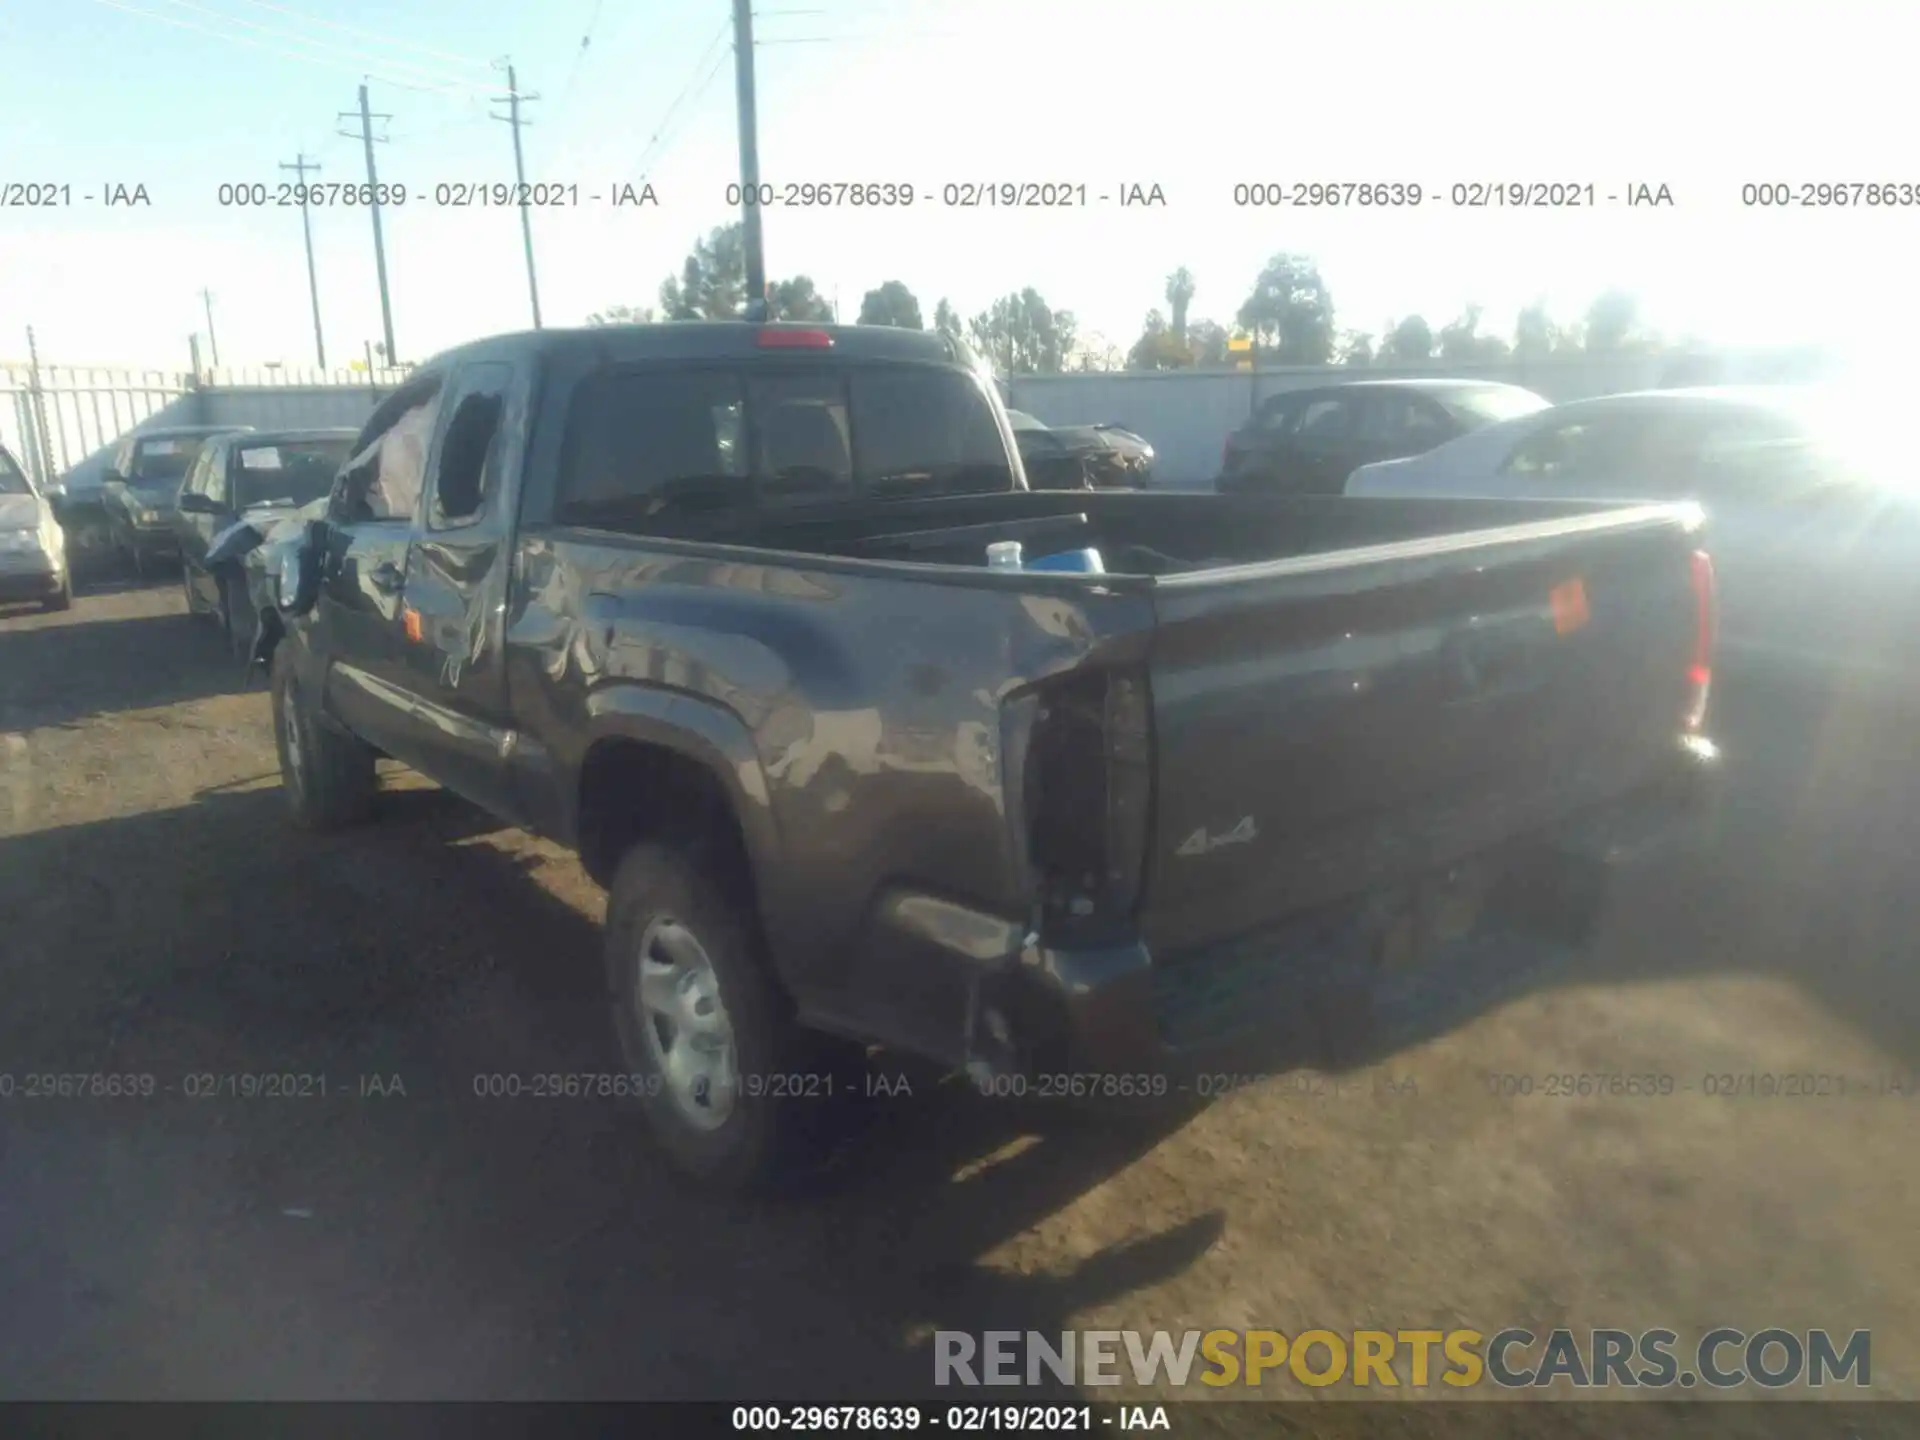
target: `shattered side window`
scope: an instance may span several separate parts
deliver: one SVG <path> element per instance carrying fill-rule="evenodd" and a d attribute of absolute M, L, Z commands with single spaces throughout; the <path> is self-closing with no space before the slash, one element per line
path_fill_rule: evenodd
<path fill-rule="evenodd" d="M 415 514 L 425 475 L 426 459 L 439 407 L 438 393 L 405 413 L 379 440 L 377 472 L 367 490 L 366 503 L 371 519 L 410 519 Z"/>

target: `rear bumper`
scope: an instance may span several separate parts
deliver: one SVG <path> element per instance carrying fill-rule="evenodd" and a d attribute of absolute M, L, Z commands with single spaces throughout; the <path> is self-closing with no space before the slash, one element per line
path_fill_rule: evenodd
<path fill-rule="evenodd" d="M 178 553 L 178 536 L 171 526 L 147 527 L 128 525 L 121 528 L 121 542 L 146 554 L 159 555 Z"/>
<path fill-rule="evenodd" d="M 64 561 L 41 550 L 17 551 L 0 552 L 0 601 L 12 602 L 45 598 L 60 591 L 64 584 L 65 566 Z"/>
<path fill-rule="evenodd" d="M 1300 917 L 1280 929 L 1197 953 L 1157 957 L 1139 940 L 1102 948 L 1025 947 L 1015 967 L 983 984 L 980 1011 L 989 1020 L 968 1051 L 1005 1067 L 1081 1074 L 1174 1074 L 1212 1064 L 1248 1044 L 1308 1059 L 1325 1052 L 1328 1025 L 1359 1013 L 1390 1028 L 1441 1012 L 1473 994 L 1576 952 L 1593 924 L 1613 872 L 1651 864 L 1698 844 L 1717 796 L 1719 754 L 1709 742 L 1682 744 L 1672 764 L 1630 794 L 1510 845 L 1498 857 L 1507 885 L 1471 934 L 1428 950 L 1414 972 L 1386 970 L 1381 963 L 1373 895 Z M 1012 1034 L 996 1056 L 991 1036 Z"/>

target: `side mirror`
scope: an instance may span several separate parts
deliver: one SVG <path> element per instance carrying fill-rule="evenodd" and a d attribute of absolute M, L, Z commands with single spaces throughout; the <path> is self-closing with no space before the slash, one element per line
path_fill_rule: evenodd
<path fill-rule="evenodd" d="M 206 494 L 198 492 L 183 492 L 178 499 L 178 507 L 181 512 L 191 514 L 215 515 L 224 513 L 223 507 Z"/>
<path fill-rule="evenodd" d="M 299 537 L 278 544 L 278 554 L 272 558 L 276 603 L 283 616 L 296 617 L 309 612 L 317 601 L 321 577 L 322 532 L 323 522 L 312 522 Z"/>

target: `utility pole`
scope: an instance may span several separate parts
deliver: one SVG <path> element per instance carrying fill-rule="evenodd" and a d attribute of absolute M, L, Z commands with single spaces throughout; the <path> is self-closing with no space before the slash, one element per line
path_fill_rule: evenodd
<path fill-rule="evenodd" d="M 371 204 L 369 208 L 371 213 L 385 344 L 385 361 L 390 366 L 397 363 L 394 341 L 378 192 L 378 185 L 374 147 L 376 140 L 372 130 L 373 119 L 390 120 L 390 114 L 369 112 L 368 86 L 362 84 L 359 88 L 359 133 L 338 131 L 345 138 L 361 140 L 364 145 Z M 353 112 L 340 112 L 336 118 L 344 120 L 356 118 Z"/>
<path fill-rule="evenodd" d="M 201 292 L 207 323 L 207 330 L 213 368 L 217 369 L 219 365 L 217 342 L 214 331 L 213 316 L 211 305 L 211 296 L 209 290 L 203 288 Z"/>
<path fill-rule="evenodd" d="M 317 174 L 321 168 L 317 162 L 309 163 L 301 152 L 293 164 L 280 163 L 279 169 L 295 171 L 300 196 L 303 227 L 318 365 L 324 376 L 326 361 L 317 286 L 317 275 L 313 250 L 305 175 L 310 170 Z"/>
<path fill-rule="evenodd" d="M 534 328 L 541 329 L 542 325 L 531 234 L 529 198 L 525 176 L 520 130 L 533 122 L 521 119 L 520 107 L 523 102 L 540 99 L 537 94 L 522 95 L 518 90 L 514 67 L 509 63 L 506 67 L 510 94 L 505 97 L 494 97 L 496 101 L 508 103 L 510 107 L 509 116 L 493 115 L 489 117 L 511 124 L 528 281 Z"/>
<path fill-rule="evenodd" d="M 762 241 L 754 73 L 751 0 L 733 0 L 740 163 L 743 201 L 743 236 L 747 282 L 746 319 L 758 321 L 766 315 L 766 278 Z"/>

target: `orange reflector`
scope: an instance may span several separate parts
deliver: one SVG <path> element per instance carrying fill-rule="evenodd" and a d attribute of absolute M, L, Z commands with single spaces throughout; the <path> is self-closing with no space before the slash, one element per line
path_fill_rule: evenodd
<path fill-rule="evenodd" d="M 407 641 L 418 643 L 423 641 L 423 628 L 421 612 L 408 607 L 403 612 L 403 621 Z"/>
<path fill-rule="evenodd" d="M 1566 635 L 1587 625 L 1590 620 L 1589 604 L 1583 581 L 1577 577 L 1554 587 L 1550 592 L 1549 600 L 1556 634 Z"/>

